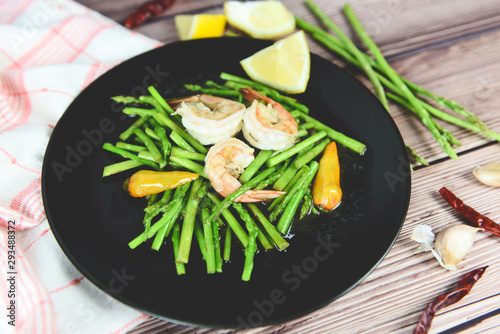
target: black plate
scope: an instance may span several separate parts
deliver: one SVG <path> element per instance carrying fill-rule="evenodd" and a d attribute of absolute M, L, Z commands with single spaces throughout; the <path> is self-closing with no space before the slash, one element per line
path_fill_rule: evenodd
<path fill-rule="evenodd" d="M 311 76 L 307 92 L 297 97 L 311 108 L 311 115 L 367 145 L 367 152 L 363 157 L 340 146 L 344 195 L 342 205 L 334 212 L 300 222 L 293 226 L 289 249 L 285 252 L 274 251 L 256 254 L 254 271 L 250 283 L 240 280 L 244 256 L 238 244 L 234 245 L 231 263 L 225 265 L 223 274 L 207 275 L 198 249 L 194 246 L 185 276 L 179 277 L 175 274 L 170 241 L 158 253 L 144 245 L 132 251 L 126 244 L 140 233 L 144 200 L 129 198 L 122 189 L 122 181 L 128 175 L 121 175 L 105 180 L 101 178 L 103 167 L 120 159 L 100 149 L 103 142 L 117 142 L 118 134 L 133 121 L 122 116 L 110 97 L 121 94 L 138 96 L 146 92 L 146 87 L 153 84 L 164 94 L 172 96 L 179 94 L 183 83 L 217 78 L 221 71 L 244 76 L 239 64 L 240 60 L 269 45 L 269 41 L 240 38 L 221 38 L 173 43 L 130 59 L 106 73 L 84 90 L 67 109 L 54 130 L 45 155 L 42 177 L 43 196 L 47 217 L 54 234 L 64 252 L 81 273 L 101 289 L 122 302 L 149 314 L 174 322 L 208 327 L 253 327 L 287 321 L 309 313 L 333 301 L 360 283 L 384 257 L 397 237 L 406 215 L 409 202 L 411 183 L 405 146 L 394 122 L 378 101 L 361 83 L 327 60 L 312 55 Z"/>

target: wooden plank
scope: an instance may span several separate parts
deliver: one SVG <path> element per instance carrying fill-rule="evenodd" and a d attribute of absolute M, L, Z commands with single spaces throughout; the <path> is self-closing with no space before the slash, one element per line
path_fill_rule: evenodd
<path fill-rule="evenodd" d="M 78 2 L 122 24 L 131 12 L 147 1 L 148 0 L 128 0 L 112 1 L 90 0 L 81 0 L 76 2 Z M 165 20 L 171 20 L 173 16 L 182 13 L 195 13 L 209 9 L 213 7 L 219 7 L 219 13 L 224 1 L 220 0 L 201 1 L 199 0 L 184 0 L 180 1 L 176 1 L 163 13 L 150 20 L 153 22 Z M 167 30 L 164 35 L 169 33 Z"/>
<path fill-rule="evenodd" d="M 483 34 L 480 38 L 463 40 L 453 44 L 434 49 L 430 49 L 390 62 L 395 69 L 409 80 L 437 94 L 457 102 L 470 110 L 483 120 L 492 131 L 500 133 L 500 120 L 496 115 L 495 111 L 500 102 L 500 59 L 496 56 L 500 50 L 500 29 Z M 406 143 L 432 162 L 447 156 L 440 147 L 427 129 L 413 113 L 391 102 L 390 105 L 391 113 Z M 456 148 L 456 152 L 463 152 L 475 147 L 485 144 L 493 140 L 482 135 L 444 122 L 439 123 L 450 130 L 462 143 L 461 147 Z M 371 87 L 370 83 L 357 71 L 352 71 L 367 87 Z"/>
<path fill-rule="evenodd" d="M 368 31 L 388 57 L 471 35 L 491 29 L 500 28 L 500 7 L 496 0 L 478 0 L 473 2 L 466 0 L 442 0 L 438 1 L 422 0 L 418 1 L 404 0 L 383 1 L 377 0 L 351 0 L 349 3 Z M 163 42 L 171 42 L 176 35 L 175 31 L 169 30 L 174 26 L 172 20 L 173 16 L 180 13 L 217 12 L 222 12 L 223 0 L 198 1 L 192 0 L 176 1 L 167 11 L 151 21 L 143 27 L 135 30 Z M 79 2 L 109 17 L 118 22 L 122 23 L 130 12 L 146 0 L 130 0 L 120 1 L 120 7 L 114 1 L 80 0 Z M 338 2 L 327 0 L 315 0 L 316 4 L 347 33 L 350 34 L 350 29 L 341 10 L 341 6 Z M 312 22 L 317 22 L 316 18 L 307 10 L 303 0 L 284 0 L 285 5 L 295 14 Z"/>
<path fill-rule="evenodd" d="M 500 27 L 500 8 L 495 0 L 481 0 L 472 2 L 464 0 L 443 0 L 437 1 L 423 0 L 419 1 L 405 0 L 384 1 L 374 0 L 350 0 L 349 3 L 367 31 L 387 56 L 391 56 L 467 36 L 490 29 L 494 29 Z M 351 32 L 343 14 L 341 7 L 344 3 L 326 0 L 314 0 L 316 4 L 347 33 Z M 303 1 L 286 1 L 287 6 L 295 13 L 300 13 L 300 17 L 312 22 L 318 22 L 313 14 L 303 8 Z"/>

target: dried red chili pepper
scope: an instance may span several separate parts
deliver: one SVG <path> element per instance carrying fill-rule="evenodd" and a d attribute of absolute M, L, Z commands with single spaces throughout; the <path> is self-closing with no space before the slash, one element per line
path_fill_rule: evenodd
<path fill-rule="evenodd" d="M 160 14 L 173 4 L 174 0 L 151 0 L 146 2 L 141 5 L 130 14 L 125 21 L 125 26 L 128 28 L 133 28 L 138 26 L 142 24 L 151 17 L 156 16 Z"/>
<path fill-rule="evenodd" d="M 455 210 L 461 214 L 470 221 L 476 226 L 481 228 L 498 236 L 500 236 L 500 225 L 495 222 L 489 218 L 481 214 L 466 204 L 456 196 L 449 190 L 444 187 L 439 190 L 439 192 L 442 196 Z"/>
<path fill-rule="evenodd" d="M 427 307 L 424 311 L 414 331 L 414 334 L 422 334 L 427 333 L 430 328 L 433 319 L 437 311 L 443 308 L 459 301 L 468 294 L 474 285 L 482 276 L 488 265 L 474 270 L 468 273 L 460 280 L 455 289 L 434 299 Z"/>

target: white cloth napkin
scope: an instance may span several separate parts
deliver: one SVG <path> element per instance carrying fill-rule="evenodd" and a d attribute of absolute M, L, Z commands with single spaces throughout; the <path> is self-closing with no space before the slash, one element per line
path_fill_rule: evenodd
<path fill-rule="evenodd" d="M 0 0 L 0 264 L 0 303 L 0 333 L 124 333 L 142 322 L 147 316 L 116 301 L 95 287 L 76 270 L 60 249 L 52 234 L 44 213 L 40 185 L 42 161 L 47 143 L 53 128 L 64 111 L 81 90 L 103 73 L 124 60 L 160 45 L 160 43 L 133 32 L 89 9 L 69 0 Z"/>

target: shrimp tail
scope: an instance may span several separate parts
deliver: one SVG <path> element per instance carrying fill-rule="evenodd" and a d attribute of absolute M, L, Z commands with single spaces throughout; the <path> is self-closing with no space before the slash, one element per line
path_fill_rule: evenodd
<path fill-rule="evenodd" d="M 247 101 L 251 102 L 254 100 L 264 101 L 267 104 L 271 103 L 272 104 L 276 104 L 277 102 L 265 96 L 250 88 L 241 88 L 239 91 L 242 95 Z"/>
<path fill-rule="evenodd" d="M 234 200 L 236 202 L 252 203 L 253 202 L 262 202 L 267 200 L 276 198 L 286 193 L 281 191 L 267 190 L 249 190 Z"/>
<path fill-rule="evenodd" d="M 169 101 L 168 103 L 170 107 L 172 107 L 174 110 L 181 106 L 182 103 L 185 102 L 193 102 L 200 101 L 201 97 L 201 95 L 197 94 L 199 95 L 195 95 L 178 99 Z"/>

